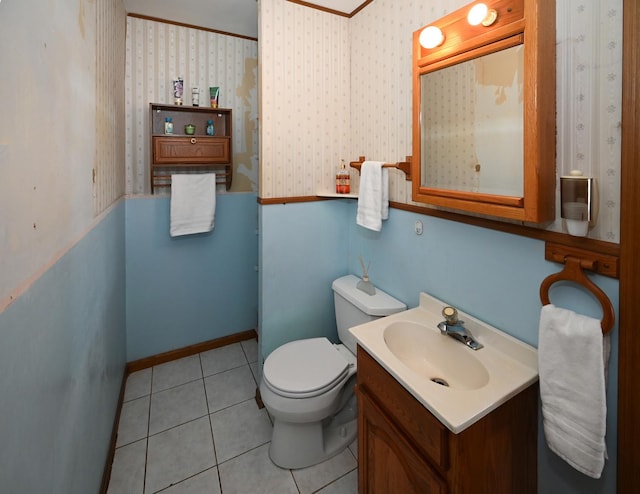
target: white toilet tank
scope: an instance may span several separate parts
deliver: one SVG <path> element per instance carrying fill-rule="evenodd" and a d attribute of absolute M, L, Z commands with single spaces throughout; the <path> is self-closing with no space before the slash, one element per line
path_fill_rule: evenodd
<path fill-rule="evenodd" d="M 335 310 L 338 334 L 341 341 L 355 356 L 356 352 L 356 340 L 347 329 L 406 309 L 406 305 L 376 287 L 376 293 L 372 296 L 356 288 L 357 284 L 361 279 L 353 275 L 348 275 L 335 280 L 332 285 L 334 293 Z"/>

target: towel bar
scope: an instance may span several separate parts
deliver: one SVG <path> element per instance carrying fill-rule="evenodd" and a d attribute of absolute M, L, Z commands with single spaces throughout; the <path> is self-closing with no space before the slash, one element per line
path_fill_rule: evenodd
<path fill-rule="evenodd" d="M 601 323 L 603 334 L 607 334 L 613 327 L 615 319 L 615 314 L 613 306 L 610 300 L 604 292 L 584 274 L 583 268 L 592 270 L 596 268 L 597 261 L 589 260 L 584 260 L 574 257 L 568 256 L 564 258 L 565 266 L 563 270 L 547 277 L 542 281 L 540 288 L 540 298 L 543 305 L 549 304 L 549 288 L 555 283 L 559 281 L 570 281 L 581 285 L 588 289 L 595 296 L 602 306 L 603 316 Z"/>
<path fill-rule="evenodd" d="M 411 164 L 412 156 L 406 156 L 406 161 L 402 162 L 394 163 L 385 163 L 382 167 L 389 168 L 395 168 L 400 170 L 404 172 L 406 176 L 406 180 L 409 181 L 411 180 Z M 359 160 L 349 163 L 350 167 L 356 168 L 360 174 L 361 167 L 365 160 L 366 160 L 364 156 L 359 156 Z"/>

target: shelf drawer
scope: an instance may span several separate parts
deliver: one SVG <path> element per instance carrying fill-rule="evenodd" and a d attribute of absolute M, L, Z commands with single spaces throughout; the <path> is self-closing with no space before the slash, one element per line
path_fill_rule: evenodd
<path fill-rule="evenodd" d="M 230 139 L 226 137 L 194 136 L 162 136 L 160 137 L 153 137 L 153 162 L 159 164 L 196 164 L 219 163 L 230 163 Z"/>

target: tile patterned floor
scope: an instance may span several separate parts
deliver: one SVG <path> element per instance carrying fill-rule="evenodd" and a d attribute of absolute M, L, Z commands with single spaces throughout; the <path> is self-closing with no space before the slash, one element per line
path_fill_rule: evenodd
<path fill-rule="evenodd" d="M 342 453 L 321 464 L 298 470 L 281 469 L 270 461 L 268 454 L 272 425 L 265 409 L 258 409 L 254 399 L 257 382 L 257 344 L 255 340 L 248 340 L 163 364 L 131 374 L 127 380 L 108 494 L 150 494 L 160 492 L 164 494 L 357 494 L 357 451 L 355 442 Z"/>

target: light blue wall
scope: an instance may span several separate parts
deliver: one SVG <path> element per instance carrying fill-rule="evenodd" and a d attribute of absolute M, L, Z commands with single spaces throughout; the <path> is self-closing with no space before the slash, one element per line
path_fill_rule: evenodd
<path fill-rule="evenodd" d="M 347 201 L 326 201 L 320 202 L 265 206 L 260 208 L 260 340 L 262 355 L 266 357 L 271 351 L 283 343 L 291 340 L 315 336 L 326 336 L 333 340 L 337 339 L 335 319 L 333 311 L 333 294 L 330 289 L 331 281 L 348 272 L 348 225 L 345 220 L 350 206 Z"/>
<path fill-rule="evenodd" d="M 155 197 L 127 199 L 126 212 L 127 352 L 127 362 L 224 336 L 256 328 L 258 304 L 257 241 L 257 210 L 256 193 L 218 194 L 214 230 L 208 233 L 171 238 L 169 234 L 170 199 Z"/>
<path fill-rule="evenodd" d="M 425 291 L 537 347 L 540 304 L 539 286 L 544 277 L 559 270 L 562 266 L 544 260 L 544 242 L 394 209 L 378 234 L 355 225 L 356 203 L 352 199 L 320 202 L 261 207 L 262 238 L 260 248 L 261 278 L 261 352 L 265 357 L 281 343 L 303 337 L 318 335 L 336 336 L 330 285 L 333 279 L 346 273 L 362 274 L 357 256 L 362 255 L 369 268 L 369 274 L 374 284 L 413 307 L 417 305 L 420 291 Z M 602 479 L 595 480 L 578 473 L 548 450 L 541 434 L 539 442 L 539 492 L 549 494 L 614 493 L 616 463 L 617 327 L 612 334 L 612 350 L 608 386 L 608 427 L 607 440 L 609 457 Z M 588 295 L 573 286 L 553 286 L 550 296 L 553 303 L 595 317 L 600 317 L 599 305 Z M 594 280 L 618 307 L 618 281 L 595 275 Z M 416 220 L 423 222 L 424 233 L 420 237 L 413 232 Z"/>
<path fill-rule="evenodd" d="M 110 439 L 125 363 L 125 345 L 124 200 L 107 216 L 0 315 L 0 387 L 2 394 L 0 403 L 0 491 L 15 493 L 98 493 Z"/>

